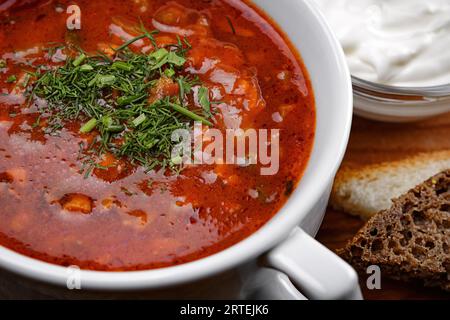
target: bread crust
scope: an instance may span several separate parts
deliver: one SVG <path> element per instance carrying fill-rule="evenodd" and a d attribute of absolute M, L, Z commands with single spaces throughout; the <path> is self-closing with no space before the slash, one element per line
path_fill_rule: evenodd
<path fill-rule="evenodd" d="M 359 272 L 365 273 L 369 265 L 378 265 L 382 271 L 382 275 L 398 280 L 411 281 L 418 281 L 427 286 L 439 287 L 450 292 L 450 169 L 434 176 L 393 201 L 391 208 L 380 212 L 373 216 L 348 244 L 336 252 L 356 268 Z"/>

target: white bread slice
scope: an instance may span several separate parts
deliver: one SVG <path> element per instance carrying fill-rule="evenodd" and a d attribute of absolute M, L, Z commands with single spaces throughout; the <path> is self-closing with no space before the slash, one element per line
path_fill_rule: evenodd
<path fill-rule="evenodd" d="M 398 197 L 439 172 L 450 169 L 450 150 L 420 154 L 403 160 L 378 164 L 355 169 L 343 168 L 337 174 L 332 193 L 330 203 L 334 209 L 341 210 L 350 214 L 360 216 L 362 219 L 367 220 L 376 213 L 382 210 L 388 209 L 391 205 L 391 199 Z"/>

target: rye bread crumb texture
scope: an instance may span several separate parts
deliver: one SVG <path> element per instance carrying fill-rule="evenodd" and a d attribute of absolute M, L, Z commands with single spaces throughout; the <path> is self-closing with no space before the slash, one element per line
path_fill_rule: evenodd
<path fill-rule="evenodd" d="M 367 267 L 371 265 L 378 265 L 382 271 L 382 275 L 398 280 L 411 281 L 419 281 L 427 286 L 439 287 L 450 292 L 450 169 L 436 175 L 393 201 L 391 208 L 381 211 L 371 218 L 367 223 L 348 244 L 345 248 L 338 250 L 338 254 L 350 263 L 362 274 L 366 274 Z"/>

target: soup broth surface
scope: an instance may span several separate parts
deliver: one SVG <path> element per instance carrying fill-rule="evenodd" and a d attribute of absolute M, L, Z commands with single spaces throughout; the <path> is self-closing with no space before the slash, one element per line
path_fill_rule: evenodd
<path fill-rule="evenodd" d="M 77 265 L 84 269 L 117 271 L 150 269 L 170 266 L 195 260 L 219 252 L 251 235 L 275 215 L 286 201 L 301 178 L 311 152 L 315 127 L 314 97 L 306 71 L 299 56 L 278 28 L 261 12 L 245 2 L 228 0 L 175 0 L 95 1 L 77 0 L 81 13 L 81 30 L 68 30 L 66 8 L 73 2 L 59 1 L 14 1 L 0 9 L 0 57 L 6 64 L 0 71 L 0 245 L 37 259 L 64 266 Z M 47 117 L 38 111 L 40 101 L 29 101 L 24 89 L 33 82 L 23 84 L 25 73 L 39 65 L 58 66 L 57 55 L 65 55 L 62 51 L 54 50 L 50 57 L 48 49 L 56 44 L 74 44 L 91 55 L 99 51 L 106 54 L 138 33 L 135 28 L 142 23 L 148 30 L 160 30 L 155 37 L 158 47 L 176 43 L 179 38 L 186 38 L 192 47 L 188 52 L 184 72 L 199 78 L 212 94 L 215 127 L 223 131 L 228 128 L 280 129 L 280 163 L 278 172 L 273 175 L 260 175 L 261 164 L 245 166 L 219 164 L 187 166 L 178 174 L 156 168 L 150 171 L 125 159 L 102 157 L 103 168 L 95 168 L 87 177 L 80 159 L 80 149 L 94 139 L 97 131 L 79 134 L 84 121 L 66 121 L 57 134 L 46 131 Z M 148 42 L 144 39 L 129 46 L 133 51 L 145 53 Z"/>

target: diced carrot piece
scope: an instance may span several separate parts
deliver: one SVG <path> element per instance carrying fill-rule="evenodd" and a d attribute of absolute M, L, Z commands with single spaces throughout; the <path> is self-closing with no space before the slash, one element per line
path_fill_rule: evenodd
<path fill-rule="evenodd" d="M 0 173 L 0 183 L 12 183 L 14 180 L 13 176 L 9 173 L 7 172 L 4 172 Z"/>
<path fill-rule="evenodd" d="M 285 118 L 295 107 L 295 105 L 283 105 L 279 107 L 280 113 L 283 118 Z"/>
<path fill-rule="evenodd" d="M 183 22 L 185 22 L 186 14 L 186 12 L 183 7 L 177 4 L 169 4 L 169 5 L 162 9 L 157 12 L 155 16 L 155 19 L 161 23 L 169 25 L 178 25 Z"/>
<path fill-rule="evenodd" d="M 141 220 L 141 224 L 146 224 L 148 220 L 147 215 L 147 213 L 142 210 L 134 210 L 132 211 L 127 213 L 128 215 L 139 218 Z"/>
<path fill-rule="evenodd" d="M 113 197 L 109 198 L 105 198 L 103 201 L 102 199 L 102 205 L 104 208 L 105 209 L 110 209 L 114 206 L 121 208 L 122 206 L 121 202 Z"/>
<path fill-rule="evenodd" d="M 101 162 L 100 160 L 99 165 L 101 167 L 96 167 L 93 172 L 96 177 L 105 181 L 111 182 L 125 177 L 132 173 L 132 166 L 123 159 L 116 159 L 115 156 L 110 153 L 107 153 L 102 156 Z M 120 141 L 116 142 L 120 144 Z"/>
<path fill-rule="evenodd" d="M 168 45 L 172 45 L 176 43 L 177 43 L 177 38 L 174 36 L 165 34 L 163 35 L 157 35 L 155 36 L 155 40 L 157 44 L 159 47 L 163 47 Z"/>
<path fill-rule="evenodd" d="M 91 213 L 92 212 L 93 204 L 93 199 L 85 195 L 77 193 L 70 193 L 72 194 L 67 194 L 62 198 L 59 201 L 59 202 L 65 211 L 66 210 L 72 212 L 81 212 L 85 214 Z"/>
<path fill-rule="evenodd" d="M 15 181 L 24 182 L 27 178 L 27 172 L 22 168 L 14 168 L 7 171 L 7 173 L 11 176 L 12 176 Z"/>
<path fill-rule="evenodd" d="M 103 207 L 107 209 L 111 209 L 112 205 L 114 204 L 114 200 L 109 198 L 108 199 L 104 199 L 102 202 Z"/>
<path fill-rule="evenodd" d="M 117 160 L 115 156 L 112 154 L 108 152 L 102 155 L 102 161 L 98 164 L 104 167 L 109 167 L 114 165 L 117 164 Z"/>
<path fill-rule="evenodd" d="M 246 109 L 251 110 L 256 110 L 263 106 L 264 102 L 261 94 L 260 89 L 255 79 L 251 77 L 246 78 L 242 78 L 238 79 L 235 85 L 236 88 L 235 91 L 237 94 L 245 96 L 245 97 L 248 102 Z"/>
<path fill-rule="evenodd" d="M 10 225 L 10 229 L 15 232 L 19 232 L 25 229 L 29 223 L 30 221 L 30 216 L 27 214 L 23 212 L 17 212 L 11 220 Z"/>
<path fill-rule="evenodd" d="M 99 51 L 108 56 L 109 57 L 115 56 L 114 55 L 115 53 L 114 48 L 117 48 L 118 46 L 118 45 L 103 43 L 99 43 L 97 46 Z"/>
<path fill-rule="evenodd" d="M 92 132 L 84 134 L 80 134 L 81 137 L 86 141 L 86 145 L 88 146 L 91 145 L 95 138 L 97 137 L 98 133 L 99 132 L 93 131 Z"/>
<path fill-rule="evenodd" d="M 150 91 L 149 103 L 152 103 L 163 98 L 167 96 L 173 96 L 177 95 L 179 91 L 179 87 L 178 84 L 174 83 L 172 79 L 165 77 L 161 77 L 158 81 L 155 87 L 153 87 Z"/>

